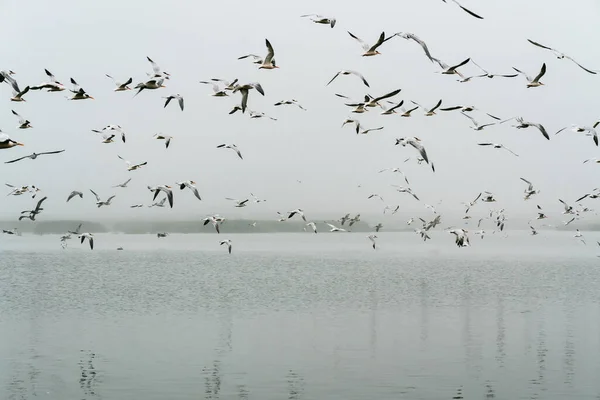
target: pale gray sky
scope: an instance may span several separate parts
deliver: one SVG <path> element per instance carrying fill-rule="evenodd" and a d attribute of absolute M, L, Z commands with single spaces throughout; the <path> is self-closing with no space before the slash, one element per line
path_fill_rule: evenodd
<path fill-rule="evenodd" d="M 482 190 L 492 191 L 509 215 L 533 215 L 536 203 L 555 216 L 563 210 L 557 198 L 571 201 L 597 186 L 598 165 L 582 164 L 584 159 L 598 156 L 599 151 L 588 137 L 568 132 L 555 137 L 553 132 L 572 123 L 590 125 L 599 117 L 597 93 L 600 88 L 600 75 L 589 75 L 574 65 L 526 42 L 526 37 L 566 52 L 588 68 L 600 69 L 600 53 L 593 49 L 593 39 L 600 37 L 598 24 L 600 5 L 597 1 L 560 2 L 507 0 L 500 2 L 464 1 L 464 5 L 486 18 L 481 21 L 440 0 L 390 1 L 371 6 L 359 1 L 232 1 L 228 3 L 188 1 L 105 1 L 98 3 L 75 1 L 4 1 L 0 18 L 0 32 L 5 39 L 1 69 L 15 69 L 20 87 L 45 81 L 44 67 L 50 69 L 65 85 L 72 76 L 96 101 L 68 102 L 64 93 L 33 92 L 26 95 L 27 103 L 10 103 L 10 86 L 0 85 L 1 130 L 27 146 L 0 152 L 1 162 L 37 151 L 67 149 L 64 154 L 0 166 L 3 181 L 17 185 L 39 185 L 48 199 L 42 218 L 182 218 L 216 212 L 229 217 L 259 218 L 300 207 L 316 219 L 351 212 L 380 216 L 384 203 L 366 197 L 373 192 L 383 196 L 387 205 L 401 204 L 405 215 L 427 215 L 422 203 L 436 204 L 441 212 L 463 213 L 461 202 L 469 200 Z M 339 128 L 350 111 L 334 93 L 360 98 L 367 89 L 354 77 L 340 77 L 329 86 L 324 86 L 339 69 L 353 69 L 362 72 L 372 86 L 367 92 L 376 96 L 401 87 L 397 98 L 432 106 L 441 98 L 444 106 L 471 104 L 502 118 L 517 116 L 544 124 L 552 136 L 548 143 L 536 129 L 516 130 L 509 123 L 476 132 L 468 128 L 470 121 L 453 111 L 426 118 L 417 110 L 413 119 L 380 115 L 378 110 L 358 116 L 365 127 L 385 126 L 385 130 L 357 137 L 350 127 Z M 545 61 L 548 69 L 542 88 L 526 89 L 524 77 L 485 79 L 460 84 L 454 76 L 440 75 L 416 43 L 398 37 L 383 44 L 380 57 L 361 58 L 361 47 L 345 31 L 350 31 L 370 43 L 381 33 L 413 32 L 427 43 L 432 54 L 451 65 L 470 57 L 493 73 L 511 73 L 513 65 L 534 76 Z M 265 119 L 250 120 L 247 114 L 227 115 L 241 97 L 213 98 L 210 87 L 197 82 L 215 77 L 262 82 L 266 97 L 250 92 L 249 108 L 279 118 L 276 122 Z M 204 201 L 176 189 L 174 209 L 129 209 L 130 203 L 150 204 L 151 195 L 146 186 L 195 179 Z M 144 57 L 149 56 L 173 76 L 164 89 L 144 92 L 132 99 L 133 92 L 115 93 L 107 72 L 121 81 L 133 76 L 134 84 L 143 80 L 151 67 Z M 394 137 L 419 136 L 436 166 L 435 175 L 427 166 L 401 162 L 417 153 L 410 147 L 394 146 Z M 265 37 L 274 45 L 279 70 L 266 71 L 237 56 L 249 53 L 265 54 Z M 109 124 L 120 124 L 128 134 L 128 143 L 103 144 L 91 131 Z M 376 172 L 395 165 L 404 169 L 421 204 L 406 194 L 396 193 L 390 183 L 402 184 L 400 176 Z M 0 218 L 11 219 L 36 202 L 25 196 L 3 199 Z M 251 191 L 268 202 L 237 209 L 225 197 L 246 198 Z M 338 18 L 334 30 L 298 16 L 309 12 Z M 524 203 L 522 176 L 532 181 L 541 192 L 536 199 Z M 163 96 L 178 93 L 185 97 L 186 109 L 182 113 L 174 104 L 163 110 Z M 103 198 L 116 194 L 113 206 L 96 209 L 90 187 Z M 521 156 L 477 146 L 479 141 L 501 142 Z M 148 161 L 148 167 L 129 173 L 116 154 L 132 161 Z M 276 101 L 295 98 L 309 110 L 272 106 Z M 12 108 L 31 121 L 34 129 L 18 130 Z M 151 137 L 159 131 L 175 137 L 169 149 Z M 215 149 L 221 143 L 236 143 L 244 155 L 243 162 L 230 150 Z M 85 191 L 85 198 L 64 203 L 71 190 Z M 132 176 L 128 189 L 110 188 Z M 467 75 L 478 72 L 471 64 L 461 70 Z M 479 114 L 473 114 L 481 122 L 488 121 Z"/>

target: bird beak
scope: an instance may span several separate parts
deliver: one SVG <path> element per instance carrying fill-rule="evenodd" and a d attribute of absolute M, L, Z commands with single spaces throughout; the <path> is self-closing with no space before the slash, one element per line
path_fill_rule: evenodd
<path fill-rule="evenodd" d="M 89 98 L 95 100 L 95 98 L 91 96 L 89 96 Z"/>
<path fill-rule="evenodd" d="M 162 85 L 159 87 L 165 88 L 167 86 Z"/>
<path fill-rule="evenodd" d="M 16 143 L 16 146 L 24 146 L 24 144 L 22 143 Z"/>
<path fill-rule="evenodd" d="M 196 182 L 195 181 L 191 181 L 192 184 L 196 184 Z"/>

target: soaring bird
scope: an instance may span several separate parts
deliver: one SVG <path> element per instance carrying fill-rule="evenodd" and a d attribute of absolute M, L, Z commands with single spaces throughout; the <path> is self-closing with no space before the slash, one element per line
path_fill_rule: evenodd
<path fill-rule="evenodd" d="M 19 218 L 19 222 L 23 219 L 30 219 L 31 221 L 35 221 L 36 216 L 41 213 L 44 209 L 41 207 L 43 203 L 47 198 L 48 197 L 44 197 L 38 201 L 35 208 L 33 210 L 29 210 L 23 211 L 20 213 L 22 214 Z M 25 215 L 25 214 L 29 214 L 30 215 Z"/>
<path fill-rule="evenodd" d="M 427 108 L 411 100 L 411 102 L 421 108 L 425 111 L 425 116 L 431 116 L 436 115 L 435 110 L 439 108 L 441 106 L 442 102 L 442 100 L 440 99 L 433 108 Z"/>
<path fill-rule="evenodd" d="M 268 39 L 265 39 L 265 43 L 268 51 L 267 55 L 263 60 L 262 64 L 260 65 L 259 69 L 274 69 L 279 68 L 276 64 L 274 57 L 275 53 L 273 48 L 271 44 Z"/>
<path fill-rule="evenodd" d="M 295 215 L 299 215 L 306 223 L 307 221 L 303 210 L 298 208 L 298 209 L 293 210 L 288 213 L 289 214 L 287 218 L 290 219 Z"/>
<path fill-rule="evenodd" d="M 342 228 L 336 227 L 335 225 L 325 222 L 330 228 L 330 232 L 346 232 L 348 231 Z"/>
<path fill-rule="evenodd" d="M 172 136 L 165 135 L 161 133 L 154 135 L 154 138 L 160 140 L 164 140 L 165 142 L 165 147 L 168 148 L 172 139 Z"/>
<path fill-rule="evenodd" d="M 247 105 L 249 90 L 254 89 L 258 91 L 263 97 L 265 93 L 260 83 L 254 82 L 255 83 L 250 83 L 242 85 L 238 85 L 233 89 L 233 93 L 240 91 L 242 96 L 241 105 L 241 109 L 243 113 L 246 111 Z"/>
<path fill-rule="evenodd" d="M 152 67 L 153 71 L 152 73 L 147 73 L 147 77 L 148 76 L 152 78 L 166 79 L 170 79 L 170 74 L 167 72 L 162 70 L 156 62 L 155 62 L 147 56 L 146 58 L 150 63 Z"/>
<path fill-rule="evenodd" d="M 220 245 L 227 245 L 228 249 L 228 253 L 231 254 L 232 252 L 232 241 L 229 239 L 224 240 L 220 241 Z"/>
<path fill-rule="evenodd" d="M 34 127 L 30 124 L 30 121 L 24 118 L 19 114 L 13 110 L 11 110 L 13 115 L 15 115 L 19 120 L 19 124 L 17 127 L 17 128 L 22 129 L 26 129 Z"/>
<path fill-rule="evenodd" d="M 594 71 L 584 67 L 572 58 L 569 56 L 552 48 L 533 41 L 529 39 L 527 39 L 530 43 L 536 46 L 544 49 L 549 50 L 559 59 L 567 59 L 571 61 L 585 71 L 591 74 L 595 74 L 599 71 Z"/>
<path fill-rule="evenodd" d="M 508 151 L 514 155 L 517 156 L 519 155 L 513 152 L 513 151 L 501 144 L 500 144 L 488 142 L 486 143 L 478 143 L 478 145 L 483 146 L 491 146 L 495 149 L 504 149 Z"/>
<path fill-rule="evenodd" d="M 126 163 L 128 172 L 129 171 L 134 171 L 141 168 L 143 166 L 147 165 L 147 162 L 137 163 L 139 164 L 134 164 L 127 160 L 126 160 L 119 155 L 118 154 L 118 158 L 122 160 Z"/>
<path fill-rule="evenodd" d="M 451 66 L 436 58 L 433 58 L 433 62 L 434 60 L 442 69 L 443 70 L 438 73 L 449 75 L 455 74 L 459 76 L 464 79 L 464 77 L 458 70 L 458 68 L 463 66 L 470 62 L 470 58 L 468 58 L 464 60 L 458 64 Z"/>
<path fill-rule="evenodd" d="M 457 0 L 450 0 L 453 2 L 457 5 L 464 11 L 470 15 L 478 19 L 483 19 L 483 17 L 466 8 L 460 4 Z M 445 3 L 447 3 L 447 0 L 441 0 Z"/>
<path fill-rule="evenodd" d="M 116 197 L 115 195 L 110 196 L 106 201 L 102 201 L 98 195 L 97 193 L 90 189 L 90 192 L 93 193 L 96 198 L 97 202 L 96 203 L 97 207 L 99 208 L 103 206 L 110 206 L 111 204 L 112 199 Z"/>
<path fill-rule="evenodd" d="M 68 99 L 70 100 L 80 100 L 93 99 L 95 98 L 91 96 L 82 88 L 80 86 L 73 78 L 70 78 L 71 84 L 73 85 L 73 89 L 70 90 L 74 95 Z"/>
<path fill-rule="evenodd" d="M 290 99 L 292 100 L 283 100 L 278 102 L 274 104 L 274 106 L 289 105 L 295 105 L 301 109 L 305 111 L 307 110 L 301 105 L 300 105 L 298 101 L 294 99 Z"/>
<path fill-rule="evenodd" d="M 116 92 L 120 91 L 133 90 L 127 85 L 129 85 L 133 82 L 131 77 L 126 81 L 123 83 L 121 83 L 116 80 L 110 75 L 106 74 L 106 76 L 112 80 L 114 80 L 113 81 L 115 85 L 114 91 Z"/>
<path fill-rule="evenodd" d="M 376 249 L 376 243 L 375 239 L 379 238 L 376 235 L 372 234 L 371 234 L 366 237 L 371 241 L 372 245 L 372 247 L 375 251 Z"/>
<path fill-rule="evenodd" d="M 149 190 L 154 193 L 153 200 L 154 202 L 161 191 L 165 193 L 169 202 L 170 207 L 172 208 L 173 206 L 173 194 L 171 186 L 167 185 L 158 185 L 154 187 L 148 186 Z"/>
<path fill-rule="evenodd" d="M 373 56 L 381 54 L 377 49 L 379 47 L 386 41 L 396 36 L 395 35 L 385 38 L 385 32 L 381 32 L 381 33 L 377 41 L 374 45 L 370 45 L 366 43 L 361 39 L 348 31 L 348 33 L 351 37 L 359 42 L 364 51 L 363 56 Z"/>
<path fill-rule="evenodd" d="M 31 90 L 36 90 L 47 89 L 47 92 L 56 92 L 63 91 L 66 89 L 63 84 L 59 82 L 53 74 L 47 69 L 45 69 L 45 71 L 46 75 L 50 78 L 50 82 L 44 82 L 39 85 L 31 87 Z"/>
<path fill-rule="evenodd" d="M 184 101 L 183 97 L 179 94 L 174 94 L 176 95 L 171 95 L 167 97 L 163 97 L 166 99 L 164 106 L 165 109 L 169 103 L 171 100 L 175 99 L 178 101 L 181 111 L 185 110 L 184 109 Z"/>
<path fill-rule="evenodd" d="M 533 78 L 527 74 L 518 69 L 514 67 L 513 68 L 514 70 L 520 74 L 524 75 L 527 81 L 528 81 L 527 86 L 527 88 L 534 87 L 538 87 L 544 85 L 544 83 L 540 82 L 540 79 L 545 75 L 546 71 L 546 65 L 544 62 L 538 74 L 538 75 Z"/>
<path fill-rule="evenodd" d="M 235 151 L 239 157 L 239 158 L 243 160 L 242 154 L 235 144 L 220 144 L 222 145 L 218 145 L 217 148 L 224 148 L 231 149 Z"/>
<path fill-rule="evenodd" d="M 336 23 L 336 19 L 335 18 L 327 17 L 316 14 L 304 14 L 306 15 L 301 15 L 301 17 L 310 17 L 311 21 L 318 24 L 323 24 L 330 25 L 331 28 L 335 28 L 334 27 Z"/>
<path fill-rule="evenodd" d="M 318 233 L 316 225 L 314 222 L 310 222 L 305 225 L 311 227 L 311 228 L 316 235 Z"/>
<path fill-rule="evenodd" d="M 145 89 L 152 90 L 167 87 L 163 85 L 164 81 L 164 77 L 159 79 L 154 78 L 144 82 L 142 82 L 136 85 L 135 89 L 139 89 L 138 90 L 134 96 L 135 97 Z"/>
<path fill-rule="evenodd" d="M 5 162 L 6 164 L 10 163 L 14 163 L 27 158 L 34 160 L 39 156 L 44 155 L 48 155 L 61 153 L 65 151 L 66 150 L 57 150 L 59 151 L 54 151 L 37 153 L 33 153 L 29 155 Z M 21 144 L 16 144 L 19 145 L 23 145 Z"/>
<path fill-rule="evenodd" d="M 94 238 L 93 234 L 89 233 L 83 233 L 79 235 L 78 238 L 80 238 L 80 243 L 83 244 L 86 239 L 88 240 L 91 250 L 93 250 L 94 246 Z"/>
<path fill-rule="evenodd" d="M 193 193 L 198 200 L 202 200 L 197 188 L 194 186 L 196 182 L 192 180 L 187 180 L 189 181 L 177 182 L 175 184 L 179 186 L 180 190 L 184 190 L 185 188 L 189 188 Z"/>
<path fill-rule="evenodd" d="M 72 191 L 68 197 L 66 201 L 67 202 L 68 202 L 73 198 L 77 196 L 80 196 L 78 197 L 83 198 L 83 193 L 79 191 Z"/>
<path fill-rule="evenodd" d="M 420 139 L 416 137 L 408 138 L 403 137 L 401 138 L 396 138 L 396 142 L 395 145 L 402 145 L 404 148 L 406 145 L 410 145 L 416 149 L 424 160 L 425 162 L 429 164 L 429 161 L 426 150 L 422 144 Z"/>
<path fill-rule="evenodd" d="M 350 70 L 339 70 L 327 84 L 326 86 L 327 86 L 333 82 L 339 75 L 352 75 L 356 76 L 361 79 L 365 86 L 370 87 L 369 83 L 367 81 L 362 74 L 356 71 Z"/>
<path fill-rule="evenodd" d="M 120 184 L 118 184 L 114 186 L 111 187 L 115 188 L 126 188 L 129 183 L 132 179 L 133 178 L 130 178 L 124 182 Z"/>

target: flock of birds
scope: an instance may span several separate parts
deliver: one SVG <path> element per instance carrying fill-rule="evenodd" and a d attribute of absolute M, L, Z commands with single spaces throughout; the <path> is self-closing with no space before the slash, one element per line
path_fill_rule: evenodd
<path fill-rule="evenodd" d="M 542 124 L 519 117 L 503 119 L 468 105 L 442 106 L 442 99 L 432 105 L 422 105 L 414 101 L 394 100 L 400 93 L 400 88 L 378 96 L 365 95 L 362 99 L 353 99 L 341 94 L 336 94 L 355 116 L 346 119 L 341 126 L 351 125 L 358 136 L 383 129 L 383 127 L 364 127 L 357 116 L 378 109 L 381 115 L 397 115 L 408 119 L 418 109 L 427 117 L 435 116 L 439 112 L 459 112 L 471 122 L 470 128 L 479 131 L 514 120 L 516 129 L 536 129 L 547 141 L 552 137 Z M 361 45 L 363 57 L 380 56 L 379 48 L 396 38 L 415 42 L 421 47 L 426 58 L 439 66 L 439 74 L 458 76 L 458 81 L 465 83 L 481 78 L 511 78 L 523 77 L 527 88 L 543 87 L 547 66 L 544 62 L 534 76 L 514 67 L 512 72 L 501 74 L 491 73 L 469 58 L 451 65 L 433 56 L 426 43 L 413 33 L 401 32 L 390 35 L 381 32 L 374 42 L 368 43 L 349 31 L 349 38 Z M 0 83 L 6 83 L 12 90 L 11 102 L 23 103 L 32 91 L 70 92 L 69 101 L 94 100 L 92 96 L 71 77 L 69 89 L 46 68 L 47 80 L 37 85 L 20 86 L 12 70 L 0 70 Z M 211 86 L 213 97 L 239 96 L 239 101 L 228 114 L 248 112 L 250 118 L 273 118 L 261 112 L 249 110 L 250 92 L 265 96 L 265 91 L 259 82 L 240 83 L 237 79 L 231 80 L 213 78 L 199 83 Z M 152 69 L 147 78 L 133 87 L 133 77 L 121 82 L 106 74 L 114 83 L 114 92 L 136 91 L 134 97 L 145 91 L 163 90 L 165 81 L 173 77 L 150 58 L 146 57 Z M 400 137 L 395 139 L 395 145 L 414 149 L 415 154 L 404 161 L 416 160 L 418 164 L 426 163 L 435 173 L 435 165 L 428 155 L 425 145 L 419 137 Z M 153 202 L 149 207 L 174 207 L 174 188 L 167 183 L 148 187 Z M 274 70 L 279 68 L 275 59 L 275 50 L 270 41 L 265 39 L 266 55 L 249 54 L 240 56 L 240 60 L 250 60 L 262 70 Z M 123 143 L 127 142 L 125 129 L 118 125 L 108 125 L 103 128 L 92 130 L 106 145 L 120 139 Z M 506 220 L 504 209 L 491 211 L 478 221 L 475 235 L 483 238 L 486 233 L 481 227 L 483 220 L 491 220 L 498 231 L 503 231 Z M 360 214 L 346 214 L 337 221 L 324 221 L 330 232 L 348 232 L 360 219 Z M 430 239 L 429 232 L 442 222 L 434 206 L 425 204 L 435 215 L 429 221 L 419 218 L 422 225 L 413 231 L 425 241 Z M 304 221 L 306 229 L 318 234 L 318 223 L 308 219 L 302 208 L 279 214 L 278 221 L 282 222 L 297 217 Z M 593 74 L 600 72 L 585 67 L 569 56 L 553 48 L 528 39 L 531 45 L 553 53 L 557 59 L 570 61 L 586 73 Z M 556 132 L 570 131 L 591 137 L 598 147 L 597 129 L 600 120 L 588 125 L 572 125 Z M 68 240 L 75 236 L 83 243 L 87 240 L 91 249 L 94 249 L 94 233 L 81 232 L 81 223 L 75 230 L 67 232 L 60 239 L 64 249 Z M 472 200 L 465 203 L 464 221 L 472 218 L 469 212 L 476 204 L 497 202 L 492 192 L 481 192 Z M 559 199 L 564 208 L 563 213 L 571 218 L 563 224 L 568 225 L 592 209 L 581 205 L 575 206 Z M 453 235 L 458 248 L 470 246 L 469 230 L 465 228 L 451 227 L 444 230 Z M 360 72 L 353 70 L 341 70 L 336 72 L 326 85 L 345 77 L 354 77 L 365 87 L 370 88 L 369 82 Z M 409 185 L 409 180 L 399 167 L 378 171 L 401 174 L 406 186 L 395 185 L 397 192 L 407 194 L 420 201 Z M 34 221 L 44 211 L 43 204 L 47 197 L 42 197 L 32 210 L 23 210 L 18 220 L 27 219 Z M 26 155 L 4 162 L 9 165 L 27 159 L 34 160 L 41 156 L 53 156 L 63 153 L 65 148 Z M 7 183 L 12 196 L 31 194 L 34 199 L 40 189 L 34 185 L 18 187 Z M 336 18 L 312 14 L 301 15 L 314 23 L 336 28 Z M 211 224 L 218 235 L 226 219 L 217 214 L 206 216 L 202 221 L 203 225 Z M 163 97 L 165 107 L 172 105 L 184 111 L 184 98 L 179 94 L 172 94 Z M 0 131 L 0 149 L 5 150 L 19 147 L 24 145 Z M 193 180 L 174 183 L 181 190 L 188 189 L 198 200 L 202 200 Z M 239 208 L 263 201 L 251 193 L 251 198 L 241 199 L 228 198 Z M 529 180 L 521 178 L 525 185 L 524 200 L 534 198 L 539 192 Z M 482 142 L 478 146 L 506 151 L 518 158 L 517 153 L 500 143 Z M 104 197 L 90 189 L 96 200 L 97 207 L 108 207 L 116 196 Z M 12 114 L 18 119 L 18 130 L 33 128 L 32 122 L 13 110 Z M 135 171 L 147 165 L 147 161 L 131 162 L 118 156 L 125 164 L 127 171 Z M 232 143 L 222 143 L 216 148 L 233 151 L 240 160 L 244 159 L 240 148 Z M 292 106 L 307 111 L 296 99 L 278 101 L 274 106 Z M 576 199 L 575 204 L 583 200 L 600 198 L 600 187 Z M 377 234 L 384 225 L 380 223 L 374 226 L 375 232 L 367 236 L 373 248 L 377 248 Z M 460 69 L 470 63 L 481 72 L 472 76 L 465 76 Z M 84 191 L 75 190 L 66 196 L 66 202 L 84 198 Z M 160 133 L 153 136 L 163 141 L 167 150 L 174 138 Z M 459 4 L 456 0 L 450 0 L 470 16 L 479 19 L 483 17 Z M 537 205 L 538 213 L 534 220 L 542 220 L 548 218 L 541 206 Z M 232 240 L 226 239 L 218 242 L 232 253 Z M 490 120 L 482 123 L 472 116 L 477 111 Z M 401 206 L 386 206 L 383 212 L 397 213 Z M 128 188 L 129 179 L 113 188 Z M 18 234 L 17 229 L 3 230 L 3 234 Z M 538 230 L 530 223 L 531 235 L 538 235 Z M 574 236 L 586 243 L 578 229 Z M 367 198 L 383 200 L 378 194 L 372 194 Z M 165 238 L 168 233 L 157 233 L 158 238 Z M 583 161 L 600 163 L 598 158 Z M 143 204 L 133 204 L 130 208 L 140 208 Z M 412 217 L 406 223 L 410 225 L 415 221 Z"/>

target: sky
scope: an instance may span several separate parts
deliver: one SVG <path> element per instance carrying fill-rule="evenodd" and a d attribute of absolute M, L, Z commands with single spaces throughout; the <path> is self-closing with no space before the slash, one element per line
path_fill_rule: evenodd
<path fill-rule="evenodd" d="M 0 172 L 6 184 L 39 186 L 48 198 L 42 218 L 108 220 L 131 219 L 199 219 L 212 212 L 231 218 L 277 218 L 276 212 L 303 208 L 309 219 L 338 218 L 347 213 L 360 213 L 374 222 L 394 223 L 412 217 L 432 215 L 422 204 L 433 204 L 442 215 L 461 217 L 465 203 L 487 189 L 499 200 L 492 208 L 505 208 L 509 218 L 535 218 L 536 203 L 560 222 L 562 207 L 557 198 L 571 202 L 598 186 L 599 165 L 581 162 L 600 155 L 591 138 L 569 132 L 553 135 L 559 129 L 572 124 L 589 125 L 600 118 L 599 100 L 600 76 L 588 74 L 573 64 L 527 42 L 528 38 L 563 51 L 590 69 L 600 69 L 600 53 L 589 49 L 590 38 L 600 37 L 597 22 L 600 6 L 597 1 L 560 2 L 507 0 L 500 2 L 463 1 L 463 5 L 483 16 L 484 20 L 473 19 L 454 4 L 435 0 L 385 2 L 373 7 L 359 1 L 234 1 L 228 2 L 105 0 L 100 8 L 86 2 L 65 0 L 60 2 L 6 0 L 0 18 L 0 32 L 5 38 L 1 69 L 12 69 L 21 87 L 46 82 L 45 67 L 66 85 L 71 76 L 96 100 L 66 101 L 68 93 L 29 92 L 26 103 L 10 103 L 11 88 L 0 84 L 0 129 L 26 146 L 0 151 Z M 504 119 L 517 116 L 543 124 L 552 136 L 549 142 L 535 129 L 514 129 L 509 122 L 477 132 L 469 129 L 469 121 L 457 112 L 440 112 L 428 118 L 418 109 L 412 118 L 379 115 L 377 110 L 356 116 L 364 127 L 385 127 L 380 131 L 357 136 L 350 126 L 340 127 L 351 111 L 335 93 L 359 99 L 367 93 L 377 96 L 401 88 L 396 99 L 432 106 L 441 98 L 442 106 L 471 105 Z M 362 49 L 347 30 L 371 44 L 381 33 L 412 32 L 427 43 L 432 55 L 451 65 L 470 57 L 492 73 L 511 73 L 514 66 L 534 76 L 546 62 L 545 86 L 527 89 L 525 77 L 480 79 L 461 84 L 454 75 L 441 75 L 415 42 L 396 37 L 383 44 L 377 57 L 361 57 Z M 214 78 L 262 83 L 266 96 L 250 91 L 249 107 L 278 119 L 250 119 L 246 113 L 227 114 L 241 99 L 237 93 L 225 98 L 213 98 L 211 87 L 198 82 Z M 128 208 L 132 204 L 152 202 L 147 185 L 170 184 L 184 180 L 195 180 L 203 200 L 199 202 L 190 191 L 175 190 L 175 208 Z M 132 76 L 134 84 L 146 80 L 151 69 L 147 55 L 172 75 L 165 88 L 141 93 L 112 91 L 114 86 L 105 73 L 123 81 Z M 394 145 L 396 137 L 419 136 L 436 168 L 435 174 L 424 164 L 402 161 L 417 154 L 413 148 Z M 26 195 L 2 199 L 0 219 L 13 219 L 37 202 Z M 279 70 L 263 70 L 238 56 L 250 53 L 266 55 L 265 37 L 272 43 Z M 90 131 L 111 124 L 121 125 L 127 133 L 127 143 L 101 144 L 101 138 Z M 404 185 L 401 176 L 377 171 L 400 166 L 421 202 L 395 190 L 390 184 Z M 330 86 L 325 85 L 340 68 L 360 71 L 371 84 L 368 89 L 354 76 L 339 76 Z M 3 163 L 29 153 L 65 149 L 62 154 L 8 164 Z M 245 199 L 251 193 L 268 201 L 238 209 L 226 197 Z M 299 16 L 312 12 L 338 19 L 334 29 Z M 540 193 L 532 200 L 524 201 L 522 176 L 533 182 Z M 165 109 L 162 97 L 177 93 L 185 97 L 185 112 L 172 103 Z M 117 155 L 134 162 L 148 161 L 147 167 L 129 173 Z M 97 209 L 91 188 L 104 199 L 116 194 L 113 205 Z M 480 147 L 477 142 L 500 142 L 518 154 Z M 31 121 L 33 129 L 19 130 L 12 109 Z M 273 107 L 274 102 L 296 98 L 308 111 L 292 106 Z M 232 150 L 215 148 L 222 143 L 236 143 L 245 158 L 240 161 Z M 152 136 L 160 132 L 174 137 L 169 149 Z M 395 216 L 381 214 L 385 205 L 402 207 Z M 84 198 L 65 201 L 71 190 L 84 191 Z M 472 64 L 460 69 L 467 76 L 479 72 Z M 133 178 L 127 189 L 110 187 L 129 179 Z M 473 113 L 478 122 L 493 122 L 483 114 Z M 477 204 L 480 215 L 491 208 L 486 204 Z M 384 201 L 366 198 L 376 192 Z"/>

